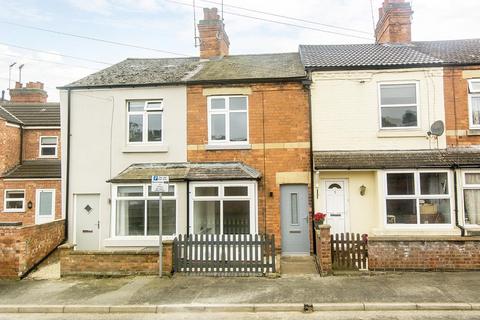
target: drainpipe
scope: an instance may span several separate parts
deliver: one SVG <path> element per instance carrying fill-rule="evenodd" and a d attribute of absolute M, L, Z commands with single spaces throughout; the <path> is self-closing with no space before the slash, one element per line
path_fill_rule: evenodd
<path fill-rule="evenodd" d="M 313 145 L 312 112 L 311 83 L 312 85 L 311 74 L 309 71 L 307 75 L 307 80 L 304 80 L 302 83 L 305 89 L 308 90 L 308 101 L 309 123 L 310 161 L 310 180 L 311 206 L 312 210 L 311 215 L 311 226 L 313 243 L 313 250 L 315 254 L 317 254 L 316 249 L 316 236 L 313 217 L 315 212 L 315 183 L 314 172 Z"/>
<path fill-rule="evenodd" d="M 455 221 L 456 227 L 458 227 L 461 231 L 461 236 L 464 237 L 466 232 L 465 233 L 465 228 L 459 223 L 458 204 L 458 189 L 457 191 L 458 184 L 457 173 L 456 168 L 458 167 L 457 165 L 453 165 L 452 168 L 454 175 L 454 201 L 455 209 L 454 207 L 455 213 Z"/>
<path fill-rule="evenodd" d="M 22 125 L 20 125 L 20 146 L 19 163 L 20 165 L 23 164 L 23 156 L 24 152 L 23 148 L 24 148 L 23 144 L 24 138 L 24 126 Z"/>
<path fill-rule="evenodd" d="M 71 117 L 71 89 L 67 89 L 67 113 L 68 111 L 67 118 L 67 149 L 66 170 L 66 174 L 65 181 L 66 185 L 65 190 L 65 229 L 64 242 L 68 240 L 69 212 L 69 190 L 70 168 L 70 139 L 71 133 L 70 129 Z"/>
<path fill-rule="evenodd" d="M 187 218 L 187 227 L 186 234 L 189 235 L 190 233 L 189 229 L 190 227 L 190 216 L 189 212 L 190 208 L 190 197 L 191 199 L 190 192 L 190 181 L 188 180 L 186 180 L 187 186 L 187 201 L 186 210 Z"/>

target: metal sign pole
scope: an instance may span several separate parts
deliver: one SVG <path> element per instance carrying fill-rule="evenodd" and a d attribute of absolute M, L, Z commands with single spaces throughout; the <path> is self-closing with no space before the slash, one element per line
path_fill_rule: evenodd
<path fill-rule="evenodd" d="M 159 192 L 159 277 L 162 277 L 163 253 L 162 233 L 162 192 Z"/>

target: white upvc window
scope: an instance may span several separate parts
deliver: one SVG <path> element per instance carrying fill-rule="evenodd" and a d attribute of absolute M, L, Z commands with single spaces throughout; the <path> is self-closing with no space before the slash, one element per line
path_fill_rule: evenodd
<path fill-rule="evenodd" d="M 444 226 L 451 225 L 453 220 L 452 217 L 453 210 L 451 196 L 450 171 L 431 170 L 413 171 L 391 171 L 385 173 L 385 222 L 387 226 L 420 226 L 424 227 L 431 226 Z"/>
<path fill-rule="evenodd" d="M 39 157 L 42 158 L 57 158 L 58 154 L 58 137 L 56 136 L 41 136 L 39 140 Z"/>
<path fill-rule="evenodd" d="M 379 83 L 378 90 L 379 99 L 380 129 L 404 129 L 419 128 L 419 82 L 403 82 L 401 83 Z"/>
<path fill-rule="evenodd" d="M 4 195 L 4 212 L 25 212 L 25 190 L 5 190 Z"/>
<path fill-rule="evenodd" d="M 159 230 L 159 193 L 151 191 L 151 184 L 122 184 L 113 186 L 112 213 L 112 235 L 117 238 L 128 237 L 150 237 L 155 236 L 158 240 Z M 162 193 L 162 232 L 164 237 L 170 238 L 177 234 L 177 189 L 175 184 L 169 184 L 169 193 Z"/>
<path fill-rule="evenodd" d="M 53 221 L 55 217 L 55 189 L 36 189 L 36 224 L 47 223 Z"/>
<path fill-rule="evenodd" d="M 465 225 L 475 225 L 477 228 L 480 224 L 480 171 L 470 171 L 468 172 L 464 172 L 463 179 L 463 189 L 464 213 Z"/>
<path fill-rule="evenodd" d="M 127 137 L 128 144 L 155 144 L 162 143 L 163 139 L 163 100 L 133 100 L 127 102 L 127 126 L 128 130 Z"/>
<path fill-rule="evenodd" d="M 480 129 L 480 79 L 472 79 L 468 81 L 468 88 L 469 92 L 468 96 L 469 106 L 469 123 L 471 129 Z"/>
<path fill-rule="evenodd" d="M 248 122 L 248 96 L 210 96 L 208 99 L 208 140 L 209 144 L 222 144 L 235 145 L 248 144 L 249 129 Z"/>
<path fill-rule="evenodd" d="M 206 183 L 191 183 L 192 190 L 190 208 L 190 213 L 191 220 L 190 232 L 194 234 L 253 234 L 257 233 L 257 209 L 256 204 L 257 198 L 255 182 L 210 182 Z"/>

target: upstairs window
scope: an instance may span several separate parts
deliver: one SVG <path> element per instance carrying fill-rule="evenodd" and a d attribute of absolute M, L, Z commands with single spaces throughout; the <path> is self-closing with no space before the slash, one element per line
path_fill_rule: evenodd
<path fill-rule="evenodd" d="M 398 128 L 407 128 L 418 127 L 418 83 L 405 83 L 403 84 L 380 84 L 379 89 L 381 124 L 381 129 Z"/>
<path fill-rule="evenodd" d="M 57 157 L 58 149 L 58 137 L 54 136 L 43 136 L 45 137 L 40 137 L 40 154 L 39 156 L 43 158 L 55 158 Z"/>
<path fill-rule="evenodd" d="M 469 82 L 469 114 L 470 128 L 475 129 L 480 129 L 480 79 L 470 79 Z"/>
<path fill-rule="evenodd" d="M 163 100 L 157 100 L 153 101 L 130 101 L 127 103 L 128 111 L 128 142 L 133 144 L 138 143 L 161 143 L 163 138 L 162 134 L 163 122 Z"/>
<path fill-rule="evenodd" d="M 246 96 L 213 96 L 208 98 L 208 124 L 209 144 L 244 144 L 248 143 L 248 100 Z"/>
<path fill-rule="evenodd" d="M 477 226 L 480 225 L 480 172 L 466 172 L 464 175 L 464 179 L 463 194 L 464 200 L 465 222 L 466 225 L 473 225 Z"/>

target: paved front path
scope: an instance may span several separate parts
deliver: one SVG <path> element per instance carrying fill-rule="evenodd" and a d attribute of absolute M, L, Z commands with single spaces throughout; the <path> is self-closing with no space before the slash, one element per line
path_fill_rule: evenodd
<path fill-rule="evenodd" d="M 40 280 L 0 281 L 0 304 L 8 305 L 29 304 L 52 305 L 86 305 L 90 304 L 101 305 L 160 304 L 184 304 L 295 303 L 386 302 L 459 302 L 476 303 L 480 302 L 480 272 L 475 272 L 457 273 L 413 273 L 379 274 L 368 276 L 334 276 L 330 277 L 308 276 L 286 276 L 277 279 L 257 278 L 224 278 L 176 276 L 172 278 L 144 277 L 110 278 L 69 278 L 57 280 Z"/>

